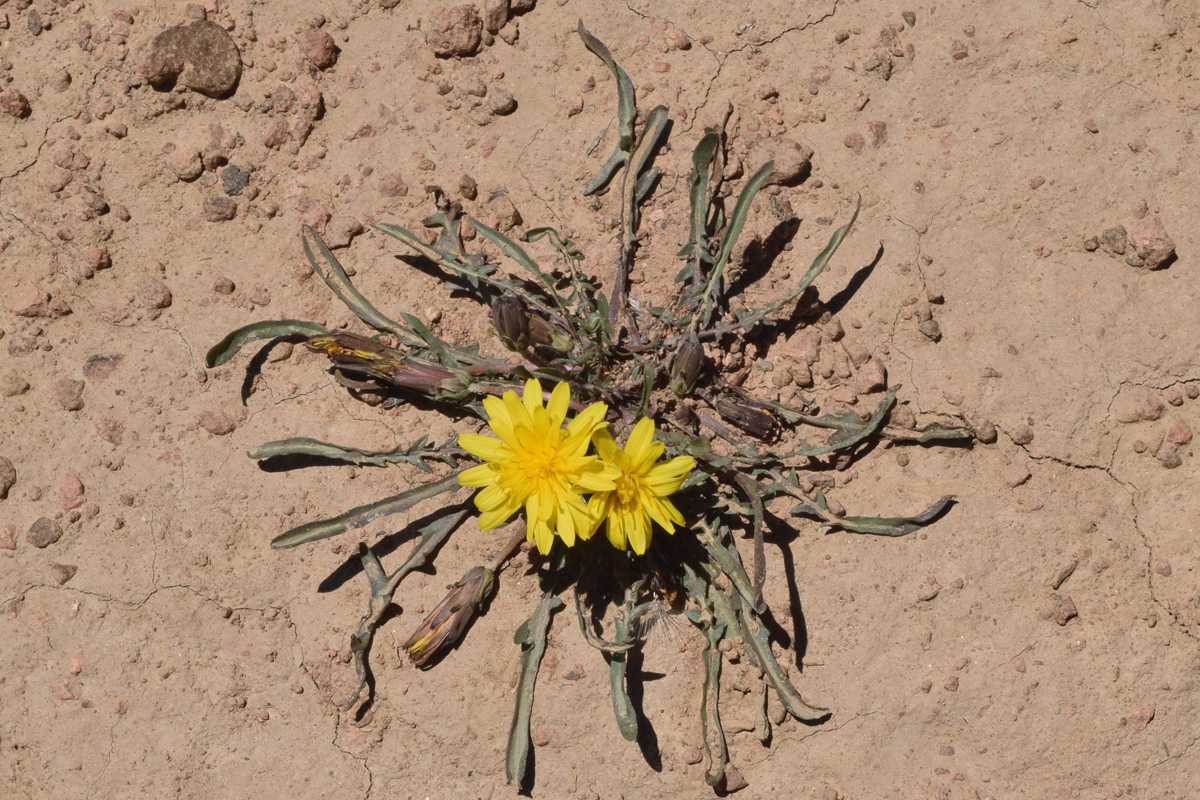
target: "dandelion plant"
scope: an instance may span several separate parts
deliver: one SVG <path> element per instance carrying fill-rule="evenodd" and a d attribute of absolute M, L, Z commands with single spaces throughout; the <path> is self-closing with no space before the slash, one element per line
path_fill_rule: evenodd
<path fill-rule="evenodd" d="M 655 616 L 681 612 L 704 636 L 704 680 L 698 703 L 709 761 L 705 780 L 722 791 L 732 775 L 720 714 L 722 641 L 740 638 L 763 680 L 795 719 L 817 724 L 831 713 L 804 701 L 776 659 L 766 625 L 764 538 L 768 514 L 812 519 L 831 530 L 901 537 L 937 519 L 953 501 L 945 496 L 914 517 L 835 515 L 827 496 L 805 477 L 852 459 L 873 440 L 933 442 L 969 438 L 967 430 L 934 423 L 919 429 L 889 423 L 899 387 L 889 388 L 869 415 L 796 407 L 757 396 L 721 371 L 717 355 L 771 329 L 806 323 L 796 303 L 819 277 L 856 220 L 857 209 L 784 296 L 764 307 L 730 311 L 730 265 L 753 200 L 772 172 L 768 162 L 747 178 L 731 211 L 722 202 L 727 141 L 723 122 L 708 128 L 693 149 L 687 232 L 672 296 L 658 305 L 629 294 L 629 278 L 638 254 L 641 206 L 651 198 L 660 171 L 652 163 L 667 129 L 668 109 L 658 105 L 639 118 L 633 84 L 606 46 L 579 24 L 581 41 L 615 75 L 618 95 L 616 149 L 582 193 L 616 192 L 621 211 L 615 274 L 606 294 L 597 278 L 584 272 L 580 247 L 552 227 L 531 228 L 514 239 L 474 218 L 433 186 L 435 212 L 422 223 L 435 234 L 428 239 L 394 223 L 375 224 L 444 274 L 447 286 L 490 308 L 498 341 L 511 355 L 500 359 L 448 344 L 410 312 L 391 319 L 361 294 L 316 230 L 303 228 L 302 247 L 315 271 L 370 331 L 331 331 L 301 320 L 263 321 L 234 331 L 207 353 L 208 366 L 223 364 L 250 342 L 288 336 L 329 357 L 335 381 L 352 390 L 385 392 L 389 405 L 424 397 L 423 411 L 479 420 L 440 445 L 422 438 L 385 452 L 303 438 L 269 442 L 250 454 L 257 460 L 302 453 L 352 464 L 404 467 L 430 474 L 427 483 L 289 530 L 271 542 L 274 548 L 291 548 L 359 528 L 463 486 L 477 489 L 472 500 L 435 509 L 396 535 L 416 540 L 407 559 L 389 574 L 371 547 L 359 547 L 371 600 L 350 643 L 359 682 L 342 708 L 353 708 L 366 685 L 373 634 L 405 576 L 432 562 L 442 544 L 463 524 L 507 532 L 423 619 L 402 647 L 417 666 L 428 667 L 458 642 L 497 588 L 501 567 L 528 539 L 542 593 L 516 634 L 521 667 L 505 763 L 510 783 L 528 782 L 529 729 L 536 679 L 551 626 L 568 590 L 584 638 L 607 659 L 615 720 L 625 739 L 636 739 L 640 722 L 628 695 L 626 668 L 629 652 L 642 646 Z M 544 241 L 557 255 L 557 267 L 547 270 L 522 245 Z M 464 244 L 463 226 L 471 225 L 490 249 L 470 253 Z M 810 445 L 813 432 L 829 435 Z"/>

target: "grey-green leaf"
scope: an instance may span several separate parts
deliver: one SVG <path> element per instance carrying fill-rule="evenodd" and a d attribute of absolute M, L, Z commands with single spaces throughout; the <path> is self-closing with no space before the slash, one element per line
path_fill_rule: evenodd
<path fill-rule="evenodd" d="M 205 358 L 205 365 L 210 368 L 226 363 L 244 346 L 253 341 L 294 335 L 308 338 L 328 333 L 323 327 L 313 322 L 290 319 L 258 322 L 236 329 L 230 333 L 208 351 Z"/>

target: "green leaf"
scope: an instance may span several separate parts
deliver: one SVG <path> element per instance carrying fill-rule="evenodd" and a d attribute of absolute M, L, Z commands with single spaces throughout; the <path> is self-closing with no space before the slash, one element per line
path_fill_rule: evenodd
<path fill-rule="evenodd" d="M 518 629 L 516 641 L 522 648 L 520 656 L 521 671 L 516 689 L 516 702 L 508 740 L 506 756 L 506 775 L 509 784 L 518 783 L 525 776 L 530 746 L 530 721 L 537 675 L 546 644 L 547 635 L 552 614 L 555 609 L 562 605 L 562 600 L 547 591 L 542 596 L 532 615 Z"/>
<path fill-rule="evenodd" d="M 706 637 L 706 644 L 702 656 L 705 672 L 702 699 L 700 710 L 703 737 L 709 756 L 710 765 L 705 776 L 706 784 L 714 787 L 722 784 L 725 778 L 725 768 L 729 763 L 728 750 L 719 712 L 720 680 L 723 659 L 719 646 L 725 631 L 725 625 L 713 620 L 701 626 Z"/>
<path fill-rule="evenodd" d="M 702 138 L 694 150 L 692 156 L 693 169 L 690 193 L 689 241 L 680 252 L 680 256 L 688 257 L 690 263 L 676 280 L 685 279 L 693 286 L 699 285 L 702 276 L 699 265 L 704 261 L 712 259 L 707 248 L 707 222 L 710 200 L 708 188 L 711 178 L 711 169 L 720 141 L 720 135 L 711 129 Z"/>
<path fill-rule="evenodd" d="M 562 303 L 554 287 L 554 283 L 550 276 L 544 273 L 534 259 L 514 241 L 497 230 L 472 217 L 470 221 L 479 234 L 499 248 L 502 252 L 532 274 L 542 286 L 553 301 L 562 309 Z"/>
<path fill-rule="evenodd" d="M 301 336 L 308 338 L 328 333 L 323 327 L 315 323 L 292 319 L 284 320 L 257 322 L 234 330 L 208 351 L 205 358 L 206 367 L 212 368 L 226 363 L 245 345 L 253 341 L 288 336 Z"/>
<path fill-rule="evenodd" d="M 407 345 L 420 345 L 419 341 L 412 336 L 412 332 L 380 312 L 354 287 L 341 264 L 318 234 L 311 226 L 305 225 L 302 229 L 302 237 L 305 254 L 314 270 L 347 307 L 351 309 L 364 323 L 378 330 L 390 332 Z M 314 242 L 325 263 L 318 260 L 313 250 Z"/>
<path fill-rule="evenodd" d="M 716 532 L 704 525 L 705 532 L 701 539 L 707 551 L 715 563 L 749 606 L 765 611 L 765 607 L 760 592 L 756 591 L 754 583 L 747 574 L 735 546 L 727 546 L 719 540 Z"/>
<path fill-rule="evenodd" d="M 773 655 L 765 628 L 755 623 L 745 609 L 738 610 L 738 619 L 744 640 L 749 647 L 784 706 L 791 715 L 802 721 L 812 722 L 824 719 L 830 715 L 828 709 L 811 706 L 805 702 L 785 675 Z"/>
<path fill-rule="evenodd" d="M 390 463 L 408 463 L 429 472 L 429 466 L 421 459 L 432 458 L 449 463 L 453 463 L 451 443 L 437 447 L 427 445 L 425 436 L 407 448 L 402 445 L 387 451 L 370 451 L 330 443 L 306 437 L 291 438 L 264 443 L 248 455 L 252 458 L 259 460 L 288 455 L 307 455 L 331 459 L 361 465 L 385 466 Z"/>
<path fill-rule="evenodd" d="M 612 643 L 601 638 L 587 621 L 585 614 L 586 609 L 577 588 L 574 594 L 579 625 L 587 643 L 594 648 L 606 653 L 625 653 L 634 647 L 633 641 Z"/>
<path fill-rule="evenodd" d="M 721 246 L 706 285 L 700 311 L 697 319 L 700 327 L 707 328 L 716 304 L 717 294 L 729 256 L 743 228 L 753 200 L 770 175 L 773 168 L 773 161 L 768 161 L 750 178 L 740 194 L 725 231 Z"/>
<path fill-rule="evenodd" d="M 791 293 L 788 299 L 794 299 L 800 296 L 809 285 L 822 273 L 855 222 L 861 208 L 861 196 L 859 196 L 856 203 L 856 207 L 849 221 L 834 232 L 826 246 L 816 257 L 795 289 Z"/>
<path fill-rule="evenodd" d="M 376 519 L 405 511 L 422 501 L 458 487 L 457 477 L 462 470 L 457 470 L 443 478 L 405 491 L 386 499 L 354 508 L 332 519 L 317 521 L 296 527 L 272 540 L 271 547 L 277 549 L 287 549 L 305 543 L 335 536 L 350 530 L 364 527 Z"/>
<path fill-rule="evenodd" d="M 831 530 L 841 529 L 851 532 L 895 537 L 909 534 L 928 524 L 940 516 L 956 498 L 952 495 L 947 495 L 938 500 L 934 505 L 920 514 L 910 517 L 866 517 L 862 516 L 828 517 L 821 523 Z M 822 493 L 816 499 L 818 507 L 825 511 L 829 509 Z"/>
<path fill-rule="evenodd" d="M 635 90 L 629 76 L 616 62 L 607 46 L 587 30 L 580 18 L 578 25 L 578 32 L 586 48 L 602 60 L 616 78 L 618 98 L 618 141 L 614 151 L 599 174 L 586 186 L 584 194 L 589 195 L 598 190 L 608 182 L 620 166 L 624 164 L 632 153 L 634 148 L 634 122 L 636 115 Z"/>

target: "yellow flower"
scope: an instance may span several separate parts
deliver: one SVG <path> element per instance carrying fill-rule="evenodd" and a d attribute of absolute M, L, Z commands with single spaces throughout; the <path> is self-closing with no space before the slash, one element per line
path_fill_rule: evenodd
<path fill-rule="evenodd" d="M 581 493 L 613 490 L 619 470 L 586 454 L 593 434 L 604 428 L 607 406 L 601 402 L 590 404 L 563 429 L 570 402 L 570 391 L 567 383 L 558 383 L 544 408 L 540 383 L 534 378 L 526 383 L 522 399 L 511 389 L 500 398 L 491 395 L 483 400 L 489 426 L 499 438 L 469 433 L 460 434 L 458 441 L 463 448 L 486 463 L 465 470 L 458 478 L 463 486 L 485 487 L 474 497 L 481 514 L 478 525 L 482 531 L 501 526 L 524 505 L 530 541 L 534 541 L 542 554 L 550 552 L 555 534 L 571 547 L 578 536 L 586 539 L 595 531 Z"/>
<path fill-rule="evenodd" d="M 656 463 L 664 451 L 663 443 L 653 441 L 654 427 L 652 420 L 645 418 L 636 424 L 623 450 L 619 448 L 610 433 L 604 429 L 598 430 L 592 437 L 602 461 L 616 467 L 621 472 L 612 491 L 599 490 L 589 498 L 588 508 L 592 515 L 593 530 L 607 520 L 607 537 L 616 548 L 623 549 L 628 545 L 639 555 L 644 553 L 651 540 L 652 524 L 656 522 L 669 533 L 673 533 L 676 524 L 683 525 L 685 520 L 667 496 L 678 490 L 696 463 L 691 456 L 679 456 L 663 463 Z"/>

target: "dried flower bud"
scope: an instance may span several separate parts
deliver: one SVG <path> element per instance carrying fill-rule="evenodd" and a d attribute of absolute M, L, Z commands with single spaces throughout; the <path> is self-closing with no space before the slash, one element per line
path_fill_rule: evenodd
<path fill-rule="evenodd" d="M 536 345 L 550 348 L 563 353 L 568 353 L 574 348 L 570 338 L 558 329 L 549 321 L 535 314 L 529 317 L 529 329 L 532 342 Z"/>
<path fill-rule="evenodd" d="M 696 341 L 686 341 L 679 347 L 672 364 L 670 376 L 670 388 L 672 392 L 681 397 L 690 393 L 694 388 L 704 366 L 704 353 L 702 345 Z"/>
<path fill-rule="evenodd" d="M 306 341 L 306 346 L 311 350 L 325 353 L 337 368 L 378 378 L 400 387 L 428 394 L 462 391 L 465 387 L 459 377 L 449 369 L 439 364 L 409 357 L 402 351 L 353 333 L 338 333 L 313 337 Z"/>
<path fill-rule="evenodd" d="M 523 352 L 530 344 L 530 321 L 523 303 L 515 297 L 509 296 L 502 296 L 492 305 L 492 316 L 494 326 L 503 345 L 510 350 L 517 352 Z"/>
<path fill-rule="evenodd" d="M 759 439 L 769 439 L 775 431 L 776 423 L 774 418 L 769 411 L 741 403 L 721 399 L 716 402 L 716 409 L 723 418 L 747 433 Z"/>
<path fill-rule="evenodd" d="M 410 637 L 401 645 L 408 653 L 414 665 L 422 667 L 437 655 L 453 645 L 462 635 L 491 592 L 494 585 L 494 570 L 480 565 L 470 570 L 456 583 L 449 587 L 450 591 L 437 606 L 429 613 Z"/>

